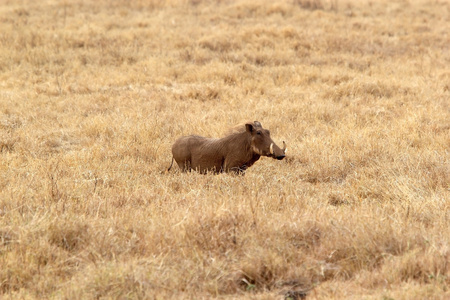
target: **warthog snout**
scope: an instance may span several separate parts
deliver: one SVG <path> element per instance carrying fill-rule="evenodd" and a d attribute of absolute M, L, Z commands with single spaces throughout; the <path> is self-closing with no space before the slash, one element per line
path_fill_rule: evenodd
<path fill-rule="evenodd" d="M 281 160 L 287 156 L 285 154 L 287 149 L 286 146 L 285 142 L 283 140 L 283 148 L 281 149 L 277 146 L 275 144 L 275 151 L 274 148 L 274 143 L 271 143 L 270 146 L 270 154 L 275 158 L 279 160 Z"/>

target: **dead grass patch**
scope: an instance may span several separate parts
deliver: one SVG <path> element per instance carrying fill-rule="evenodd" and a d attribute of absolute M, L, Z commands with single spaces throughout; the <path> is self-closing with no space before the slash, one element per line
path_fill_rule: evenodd
<path fill-rule="evenodd" d="M 305 297 L 351 299 L 367 298 L 446 299 L 449 295 L 449 152 L 448 23 L 446 2 L 414 0 L 408 2 L 306 1 L 256 2 L 246 1 L 117 1 L 104 0 L 63 3 L 3 2 L 0 10 L 0 299 L 76 298 L 246 298 L 264 299 Z M 287 141 L 287 158 L 281 162 L 262 157 L 244 176 L 185 174 L 176 169 L 165 173 L 171 161 L 170 146 L 181 135 L 223 136 L 230 128 L 247 120 L 259 120 L 277 142 Z"/>

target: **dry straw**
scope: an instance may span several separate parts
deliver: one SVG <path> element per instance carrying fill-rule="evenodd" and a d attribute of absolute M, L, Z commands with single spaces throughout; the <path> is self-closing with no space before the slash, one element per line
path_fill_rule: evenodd
<path fill-rule="evenodd" d="M 224 1 L 41 1 L 1 1 L 0 7 L 0 299 L 88 298 L 274 299 L 345 299 L 449 299 L 450 271 L 450 173 L 449 10 L 447 1 Z M 176 171 L 164 172 L 171 162 L 170 145 L 181 135 L 223 136 L 235 125 L 247 120 L 259 120 L 277 142 L 286 141 L 290 150 L 284 161 L 262 158 L 243 176 L 186 174 Z"/>

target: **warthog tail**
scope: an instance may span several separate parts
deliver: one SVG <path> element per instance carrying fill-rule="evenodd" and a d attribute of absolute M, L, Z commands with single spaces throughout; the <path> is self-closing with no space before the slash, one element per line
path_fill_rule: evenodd
<path fill-rule="evenodd" d="M 172 167 L 174 159 L 174 157 L 172 157 L 172 161 L 171 164 L 167 170 L 167 172 L 170 171 L 170 170 Z"/>

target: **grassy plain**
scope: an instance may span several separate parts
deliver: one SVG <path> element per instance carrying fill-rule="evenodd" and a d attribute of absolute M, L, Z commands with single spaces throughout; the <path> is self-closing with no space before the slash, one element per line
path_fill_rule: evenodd
<path fill-rule="evenodd" d="M 295 299 L 307 292 L 307 299 L 450 299 L 450 10 L 448 1 L 249 1 L 124 1 L 62 1 L 0 0 L 0 298 L 130 299 L 229 299 Z M 259 120 L 276 142 L 287 141 L 288 157 L 281 162 L 263 157 L 242 177 L 227 174 L 215 175 L 184 174 L 177 171 L 165 172 L 171 161 L 170 146 L 178 136 L 194 133 L 217 138 L 225 134 L 230 127 L 247 120 Z"/>

